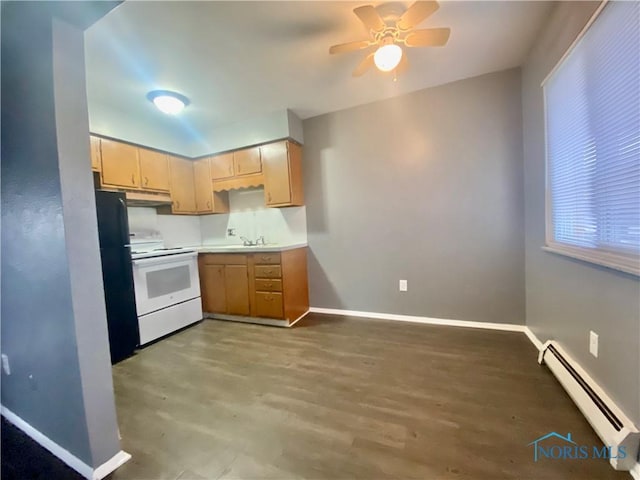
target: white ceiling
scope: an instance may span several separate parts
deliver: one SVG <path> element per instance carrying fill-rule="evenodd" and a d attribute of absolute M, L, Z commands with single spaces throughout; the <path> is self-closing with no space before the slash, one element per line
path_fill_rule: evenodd
<path fill-rule="evenodd" d="M 288 108 L 303 119 L 421 89 L 520 65 L 550 9 L 550 2 L 527 2 L 443 1 L 439 10 L 421 24 L 420 28 L 451 27 L 451 35 L 447 46 L 439 48 L 415 48 L 406 51 L 411 69 L 396 81 L 374 69 L 357 79 L 350 73 L 365 55 L 364 51 L 335 55 L 327 54 L 330 45 L 366 38 L 366 30 L 351 10 L 368 2 L 322 1 L 260 2 L 148 2 L 126 1 L 88 30 L 85 37 L 88 99 L 92 131 L 124 138 L 133 129 L 139 129 L 137 139 L 149 137 L 145 143 L 153 146 L 155 137 L 175 136 L 175 150 L 199 139 L 216 127 Z M 152 89 L 169 89 L 184 93 L 193 103 L 176 119 L 160 113 L 144 96 Z"/>

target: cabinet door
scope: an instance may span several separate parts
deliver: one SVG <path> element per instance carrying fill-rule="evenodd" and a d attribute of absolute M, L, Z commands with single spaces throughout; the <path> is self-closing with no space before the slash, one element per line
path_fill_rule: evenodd
<path fill-rule="evenodd" d="M 100 142 L 100 138 L 94 136 L 90 136 L 90 148 L 91 166 L 93 171 L 101 171 L 101 163 Z"/>
<path fill-rule="evenodd" d="M 141 182 L 142 189 L 169 192 L 169 174 L 168 159 L 166 154 L 161 153 L 145 149 L 139 148 L 139 155 Z"/>
<path fill-rule="evenodd" d="M 233 153 L 228 153 L 210 157 L 211 173 L 211 179 L 216 180 L 232 177 L 234 176 L 233 159 Z"/>
<path fill-rule="evenodd" d="M 235 174 L 236 176 L 260 173 L 262 170 L 260 147 L 255 147 L 234 152 L 233 157 Z"/>
<path fill-rule="evenodd" d="M 170 190 L 172 202 L 172 211 L 176 213 L 196 213 L 194 189 L 193 161 L 183 159 L 176 157 L 170 157 Z"/>
<path fill-rule="evenodd" d="M 200 270 L 203 311 L 210 313 L 226 313 L 227 309 L 225 275 L 225 265 L 215 265 L 201 264 Z"/>
<path fill-rule="evenodd" d="M 199 213 L 213 213 L 213 192 L 210 167 L 209 158 L 206 158 L 194 161 L 193 165 L 194 171 L 194 181 L 195 193 L 196 211 Z"/>
<path fill-rule="evenodd" d="M 262 146 L 262 155 L 264 175 L 265 193 L 265 201 L 267 205 L 272 205 L 289 204 L 291 200 L 289 166 L 287 147 L 286 142 L 280 142 L 273 144 Z"/>
<path fill-rule="evenodd" d="M 248 266 L 244 265 L 225 265 L 225 274 L 227 309 L 227 314 L 244 315 L 249 315 L 250 311 L 249 302 Z"/>
<path fill-rule="evenodd" d="M 100 145 L 102 164 L 102 183 L 106 185 L 128 188 L 140 188 L 140 179 L 138 155 L 138 148 L 130 145 L 101 138 Z"/>
<path fill-rule="evenodd" d="M 227 213 L 229 209 L 228 192 L 213 192 L 213 187 L 212 183 L 209 158 L 205 158 L 200 160 L 194 161 L 193 165 L 194 171 L 194 184 L 196 208 L 197 213 Z"/>

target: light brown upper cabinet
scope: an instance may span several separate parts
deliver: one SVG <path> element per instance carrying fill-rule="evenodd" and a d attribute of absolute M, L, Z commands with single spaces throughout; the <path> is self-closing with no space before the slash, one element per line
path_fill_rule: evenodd
<path fill-rule="evenodd" d="M 194 184 L 196 211 L 201 214 L 212 213 L 225 213 L 229 211 L 228 192 L 213 192 L 210 167 L 210 158 L 204 158 L 193 162 Z"/>
<path fill-rule="evenodd" d="M 171 156 L 169 156 L 170 186 L 170 191 L 172 203 L 172 213 L 193 214 L 197 213 L 194 189 L 194 178 L 193 161 Z"/>
<path fill-rule="evenodd" d="M 260 173 L 262 169 L 260 147 L 254 147 L 233 152 L 233 159 L 235 174 L 237 176 Z"/>
<path fill-rule="evenodd" d="M 127 144 L 104 139 L 100 139 L 100 148 L 102 165 L 101 174 L 102 185 L 132 189 L 140 188 L 140 173 L 138 155 L 138 148 Z"/>
<path fill-rule="evenodd" d="M 90 148 L 91 166 L 93 171 L 99 172 L 101 169 L 101 161 L 100 142 L 100 138 L 92 135 L 90 138 Z"/>
<path fill-rule="evenodd" d="M 210 161 L 211 175 L 212 180 L 218 180 L 233 177 L 234 175 L 234 168 L 233 153 L 227 153 L 214 156 L 209 158 Z"/>
<path fill-rule="evenodd" d="M 304 205 L 302 174 L 302 153 L 299 145 L 289 141 L 284 141 L 261 146 L 264 180 L 265 202 L 267 206 L 276 207 L 295 206 Z"/>
<path fill-rule="evenodd" d="M 168 159 L 166 154 L 150 150 L 139 148 L 140 175 L 141 177 L 141 187 L 146 190 L 168 192 L 170 188 Z"/>

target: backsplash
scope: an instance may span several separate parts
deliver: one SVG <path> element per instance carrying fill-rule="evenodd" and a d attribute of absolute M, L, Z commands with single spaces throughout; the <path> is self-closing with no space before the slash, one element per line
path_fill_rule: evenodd
<path fill-rule="evenodd" d="M 139 207 L 128 207 L 128 215 L 130 231 L 143 230 L 156 230 L 160 232 L 164 240 L 165 246 L 169 248 L 175 247 L 194 246 L 201 245 L 201 241 L 200 222 L 198 216 L 178 215 L 158 215 L 155 208 Z"/>
<path fill-rule="evenodd" d="M 230 213 L 201 216 L 177 215 L 158 215 L 154 208 L 140 207 L 128 207 L 128 213 L 130 230 L 156 230 L 161 233 L 166 247 L 179 247 L 203 245 L 225 245 L 242 243 L 240 235 L 255 241 L 259 236 L 264 236 L 266 243 L 286 244 L 307 242 L 306 216 L 306 207 L 270 208 L 264 207 L 264 189 L 250 189 L 229 192 Z M 231 228 L 235 230 L 235 236 L 227 236 L 228 231 Z"/>
<path fill-rule="evenodd" d="M 206 245 L 224 245 L 241 243 L 240 236 L 244 236 L 251 240 L 255 240 L 260 236 L 264 236 L 266 243 L 302 243 L 307 241 L 306 216 L 306 207 L 268 208 L 264 206 L 264 189 L 246 189 L 229 192 L 230 213 L 202 216 L 200 218 L 202 243 Z M 228 229 L 235 229 L 235 236 L 227 236 Z"/>

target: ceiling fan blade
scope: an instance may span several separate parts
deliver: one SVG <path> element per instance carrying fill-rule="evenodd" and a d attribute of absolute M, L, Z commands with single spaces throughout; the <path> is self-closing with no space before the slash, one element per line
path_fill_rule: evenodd
<path fill-rule="evenodd" d="M 405 45 L 409 47 L 427 47 L 442 46 L 446 44 L 450 35 L 450 28 L 434 28 L 432 29 L 416 30 L 409 33 L 404 40 Z"/>
<path fill-rule="evenodd" d="M 438 1 L 417 1 L 407 9 L 407 11 L 397 20 L 397 27 L 402 30 L 408 30 L 416 26 L 436 11 L 439 7 Z"/>
<path fill-rule="evenodd" d="M 378 13 L 373 6 L 369 5 L 358 7 L 353 10 L 355 14 L 369 30 L 378 31 L 384 29 L 386 25 Z"/>
<path fill-rule="evenodd" d="M 365 57 L 362 61 L 356 68 L 353 72 L 353 77 L 358 77 L 362 75 L 370 68 L 374 65 L 374 54 L 372 53 Z"/>
<path fill-rule="evenodd" d="M 329 53 L 331 54 L 344 53 L 359 50 L 369 47 L 371 43 L 367 40 L 361 40 L 363 41 L 358 41 L 341 44 L 335 45 L 329 48 Z"/>

